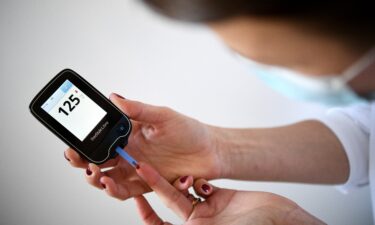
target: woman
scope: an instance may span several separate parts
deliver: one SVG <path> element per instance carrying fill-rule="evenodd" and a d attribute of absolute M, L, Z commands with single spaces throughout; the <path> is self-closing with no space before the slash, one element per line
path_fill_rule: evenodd
<path fill-rule="evenodd" d="M 134 130 L 126 150 L 137 159 L 150 164 L 170 182 L 188 174 L 197 178 L 211 179 L 224 178 L 247 180 L 278 181 L 333 184 L 344 184 L 343 189 L 349 189 L 364 185 L 375 179 L 373 164 L 370 152 L 375 151 L 375 107 L 372 101 L 375 88 L 375 57 L 372 48 L 375 44 L 374 17 L 369 4 L 364 1 L 341 2 L 309 1 L 298 4 L 286 1 L 242 0 L 229 1 L 219 0 L 144 0 L 158 11 L 173 18 L 205 23 L 215 31 L 229 47 L 240 55 L 252 71 L 274 88 L 290 97 L 321 102 L 331 105 L 346 105 L 346 108 L 330 111 L 326 117 L 275 128 L 259 129 L 232 129 L 209 126 L 164 107 L 151 106 L 112 95 L 111 100 L 133 120 Z M 122 160 L 118 158 L 100 167 L 85 162 L 71 149 L 64 154 L 74 167 L 87 168 L 87 181 L 112 196 L 123 200 L 150 191 L 150 186 L 159 194 L 155 186 L 146 184 L 135 171 Z M 244 202 L 224 211 L 233 216 L 239 211 L 244 212 L 240 225 L 249 220 L 248 215 L 258 218 L 261 225 L 270 220 L 279 222 L 278 215 L 285 219 L 297 212 L 295 224 L 322 223 L 288 200 L 268 193 L 240 192 L 244 199 L 257 199 L 263 207 L 259 210 Z M 238 193 L 232 190 L 219 191 L 208 197 L 206 203 L 198 203 L 190 197 L 195 206 L 194 210 L 208 206 L 212 197 L 212 202 L 230 202 L 227 198 L 219 199 L 221 194 Z M 144 200 L 138 196 L 143 215 L 147 212 L 158 221 Z M 108 171 L 100 172 L 105 167 L 114 167 Z M 221 221 L 222 224 L 234 224 L 230 221 Z M 375 188 L 370 187 L 375 196 Z M 187 225 L 195 222 L 187 220 Z M 155 179 L 160 177 L 154 172 Z M 174 194 L 174 199 L 181 195 Z M 184 220 L 188 217 L 185 211 Z"/>

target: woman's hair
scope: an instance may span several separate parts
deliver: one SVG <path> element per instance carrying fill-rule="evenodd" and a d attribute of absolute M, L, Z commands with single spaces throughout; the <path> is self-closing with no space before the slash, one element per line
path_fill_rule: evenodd
<path fill-rule="evenodd" d="M 305 20 L 317 24 L 321 29 L 333 32 L 337 35 L 346 35 L 364 39 L 368 38 L 372 41 L 375 40 L 375 13 L 372 5 L 373 1 L 367 0 L 350 0 L 346 1 L 328 0 L 306 0 L 302 1 L 286 0 L 142 0 L 147 4 L 160 13 L 171 18 L 185 21 L 196 22 L 214 22 L 237 16 L 251 16 L 274 17 L 286 17 L 303 21 Z"/>

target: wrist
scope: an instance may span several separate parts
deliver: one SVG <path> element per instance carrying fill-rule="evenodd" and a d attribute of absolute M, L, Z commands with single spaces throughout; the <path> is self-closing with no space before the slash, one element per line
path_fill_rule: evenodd
<path fill-rule="evenodd" d="M 215 166 L 214 170 L 217 171 L 214 178 L 212 179 L 216 179 L 227 178 L 228 174 L 228 170 L 229 170 L 227 161 L 228 155 L 227 157 L 228 151 L 223 150 L 225 149 L 224 145 L 225 145 L 224 139 L 225 139 L 223 131 L 225 129 L 223 128 L 207 125 L 210 135 L 210 147 L 211 151 L 213 151 L 215 159 Z"/>
<path fill-rule="evenodd" d="M 217 170 L 219 171 L 217 178 L 244 179 L 242 175 L 244 171 L 248 171 L 248 166 L 254 164 L 250 160 L 249 156 L 251 155 L 250 149 L 254 149 L 253 146 L 252 140 L 249 134 L 244 134 L 244 131 L 240 129 L 233 129 L 209 126 L 211 137 L 212 148 L 218 160 Z"/>

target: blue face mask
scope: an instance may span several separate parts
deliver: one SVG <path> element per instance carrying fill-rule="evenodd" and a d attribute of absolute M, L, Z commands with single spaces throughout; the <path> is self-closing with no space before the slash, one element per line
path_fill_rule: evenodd
<path fill-rule="evenodd" d="M 366 56 L 361 59 L 341 75 L 321 76 L 320 77 L 301 74 L 285 68 L 265 65 L 255 62 L 241 56 L 239 56 L 242 62 L 246 64 L 253 74 L 257 76 L 269 86 L 273 89 L 288 97 L 296 100 L 322 103 L 329 106 L 343 106 L 353 104 L 366 102 L 366 100 L 357 95 L 347 84 L 351 80 L 359 74 L 371 64 L 375 59 L 375 47 Z"/>

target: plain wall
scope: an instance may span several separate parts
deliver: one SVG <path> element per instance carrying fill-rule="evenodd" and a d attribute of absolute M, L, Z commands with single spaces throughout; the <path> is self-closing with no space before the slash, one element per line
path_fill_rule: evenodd
<path fill-rule="evenodd" d="M 28 104 L 37 92 L 60 70 L 67 67 L 76 70 L 106 95 L 116 91 L 125 97 L 159 105 L 165 105 L 210 124 L 232 127 L 259 127 L 285 124 L 321 114 L 325 108 L 290 101 L 269 89 L 241 65 L 219 39 L 205 27 L 177 23 L 158 16 L 136 1 L 124 0 L 95 1 L 91 0 L 43 0 L 0 0 L 0 69 L 1 129 L 0 144 L 2 157 L 0 157 L 0 225 L 15 225 L 68 224 L 72 225 L 129 224 L 133 225 L 142 224 L 138 217 L 133 199 L 123 202 L 108 197 L 102 191 L 94 189 L 85 182 L 84 171 L 70 167 L 63 155 L 66 146 L 29 114 Z M 369 190 L 364 188 L 345 196 L 331 186 L 305 185 L 258 182 L 240 182 L 221 180 L 214 183 L 220 186 L 248 190 L 260 190 L 274 192 L 292 199 L 308 211 L 330 224 L 372 224 Z M 161 204 L 154 194 L 147 194 L 148 199 L 164 219 L 181 224 L 180 220 Z"/>

